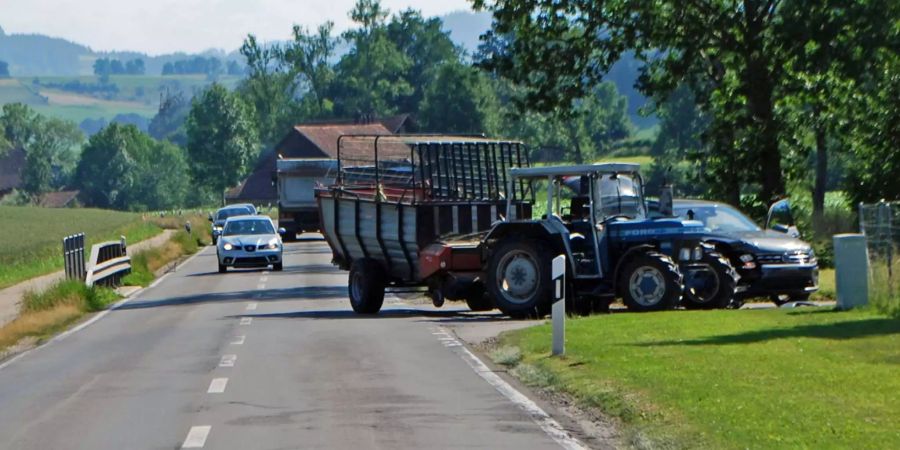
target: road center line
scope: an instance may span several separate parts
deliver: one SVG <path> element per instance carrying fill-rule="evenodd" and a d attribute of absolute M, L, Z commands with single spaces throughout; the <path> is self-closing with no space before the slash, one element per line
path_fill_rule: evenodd
<path fill-rule="evenodd" d="M 195 426 L 191 428 L 181 448 L 203 448 L 206 440 L 211 430 L 211 426 L 205 425 L 203 426 Z"/>
<path fill-rule="evenodd" d="M 262 276 L 259 281 L 261 282 L 259 283 L 263 283 L 267 281 L 268 279 L 268 277 L 266 276 Z"/>
<path fill-rule="evenodd" d="M 256 302 L 251 302 L 246 305 L 246 310 L 256 310 L 258 306 L 258 303 Z"/>
<path fill-rule="evenodd" d="M 227 355 L 223 355 L 220 362 L 219 367 L 234 367 L 237 357 L 237 355 L 233 354 L 225 354 Z"/>
<path fill-rule="evenodd" d="M 224 393 L 228 380 L 228 378 L 214 378 L 211 382 L 207 392 L 211 394 L 216 393 Z"/>
<path fill-rule="evenodd" d="M 250 317 L 245 317 L 240 320 L 240 325 L 250 325 L 252 322 L 252 318 Z"/>
<path fill-rule="evenodd" d="M 246 337 L 245 335 L 239 335 L 241 336 L 236 336 L 232 342 L 231 341 L 231 345 L 243 345 Z"/>
<path fill-rule="evenodd" d="M 264 290 L 265 288 L 265 283 L 260 283 L 257 285 L 257 289 L 260 290 Z"/>
<path fill-rule="evenodd" d="M 262 272 L 263 275 L 268 275 L 269 273 L 269 271 L 267 270 L 265 270 L 263 271 Z"/>

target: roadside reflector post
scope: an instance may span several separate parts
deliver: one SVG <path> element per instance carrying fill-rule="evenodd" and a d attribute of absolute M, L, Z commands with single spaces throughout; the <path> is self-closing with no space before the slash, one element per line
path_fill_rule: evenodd
<path fill-rule="evenodd" d="M 552 268 L 551 273 L 554 286 L 554 297 L 552 307 L 552 355 L 556 356 L 565 354 L 565 318 L 566 314 L 565 305 L 565 255 L 559 255 L 552 260 Z"/>
<path fill-rule="evenodd" d="M 869 275 L 866 236 L 862 234 L 838 234 L 833 237 L 835 270 L 835 279 L 837 295 L 837 308 L 843 310 L 866 305 L 868 301 L 868 285 Z"/>

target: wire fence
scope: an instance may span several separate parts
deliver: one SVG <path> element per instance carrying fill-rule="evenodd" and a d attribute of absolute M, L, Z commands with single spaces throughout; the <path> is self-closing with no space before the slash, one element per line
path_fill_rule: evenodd
<path fill-rule="evenodd" d="M 898 254 L 900 247 L 900 201 L 892 202 L 886 202 L 882 201 L 874 204 L 859 203 L 859 219 L 861 232 L 866 235 L 870 272 L 870 303 L 880 310 L 893 315 L 900 315 L 900 258 Z"/>

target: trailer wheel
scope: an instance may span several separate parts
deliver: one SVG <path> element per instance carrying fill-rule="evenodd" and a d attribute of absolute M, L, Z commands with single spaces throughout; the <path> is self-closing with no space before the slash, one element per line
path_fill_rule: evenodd
<path fill-rule="evenodd" d="M 683 292 L 683 278 L 672 258 L 657 252 L 647 252 L 635 255 L 625 265 L 619 280 L 619 290 L 626 306 L 629 310 L 639 312 L 665 310 L 674 308 L 680 300 Z"/>
<path fill-rule="evenodd" d="M 499 309 L 504 313 L 515 318 L 537 318 L 548 314 L 552 299 L 551 261 L 548 256 L 552 253 L 537 242 L 529 240 L 509 239 L 502 242 L 492 254 L 488 265 L 487 276 L 488 291 Z"/>
<path fill-rule="evenodd" d="M 471 311 L 481 312 L 493 310 L 495 307 L 494 303 L 490 295 L 486 292 L 485 287 L 481 282 L 475 282 L 469 289 L 465 299 L 467 305 Z"/>
<path fill-rule="evenodd" d="M 378 313 L 383 303 L 385 292 L 385 283 L 383 270 L 379 264 L 373 260 L 369 259 L 358 259 L 352 263 L 349 275 L 348 284 L 349 296 L 352 308 L 356 313 L 363 314 L 373 314 Z"/>
<path fill-rule="evenodd" d="M 709 268 L 685 276 L 685 286 L 683 304 L 687 309 L 723 309 L 729 306 L 733 301 L 739 278 L 738 273 L 727 259 L 719 253 L 708 253 L 701 261 Z"/>

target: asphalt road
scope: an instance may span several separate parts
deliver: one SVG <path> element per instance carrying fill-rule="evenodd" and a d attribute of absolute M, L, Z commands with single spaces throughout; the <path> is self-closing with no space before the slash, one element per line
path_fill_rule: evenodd
<path fill-rule="evenodd" d="M 346 274 L 330 266 L 330 252 L 322 240 L 288 244 L 283 273 L 247 269 L 218 275 L 213 248 L 207 248 L 156 285 L 88 326 L 37 349 L 0 368 L 0 447 L 12 449 L 159 449 L 188 448 L 243 449 L 322 448 L 559 448 L 561 440 L 546 433 L 547 424 L 509 396 L 490 381 L 497 376 L 467 359 L 469 352 L 440 326 L 443 321 L 468 320 L 452 311 L 436 311 L 428 305 L 407 305 L 393 298 L 378 317 L 355 316 L 346 299 Z"/>

